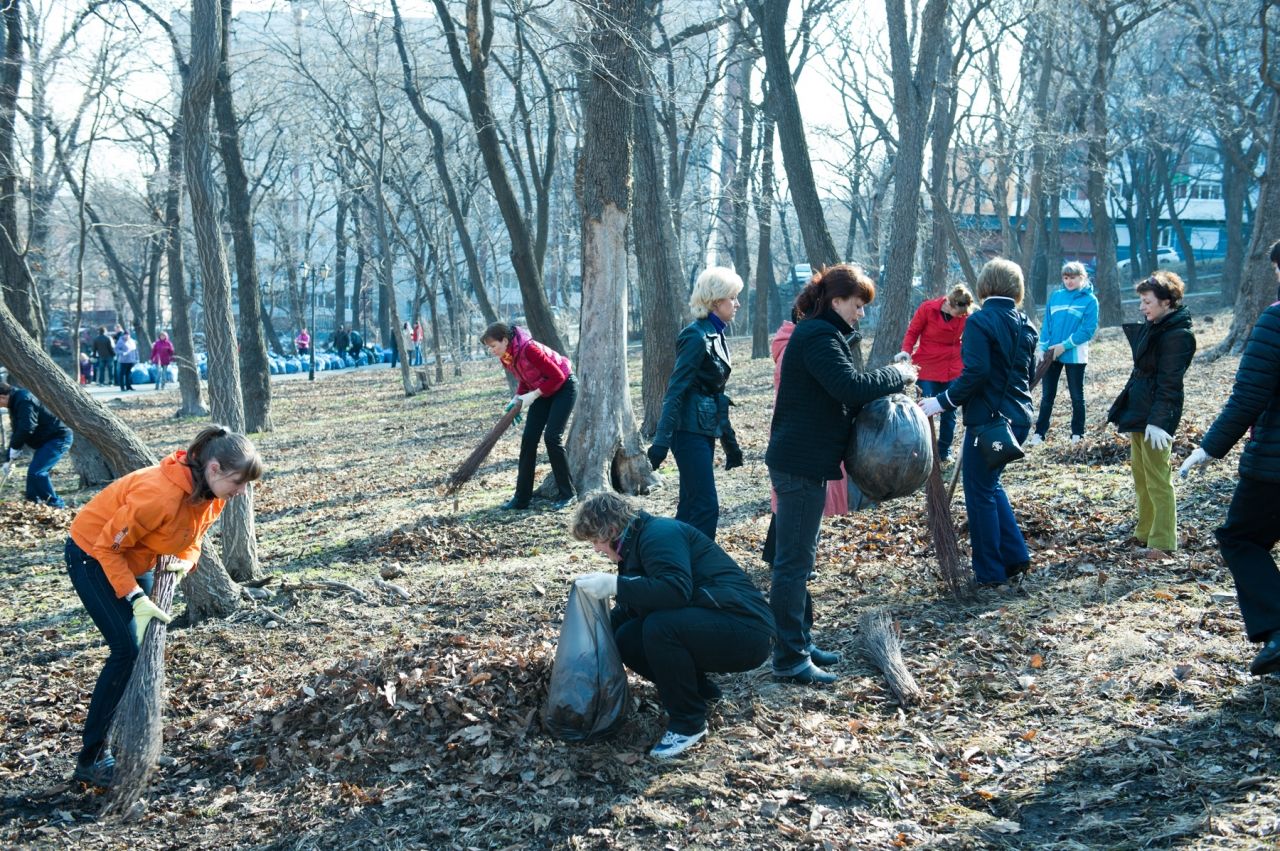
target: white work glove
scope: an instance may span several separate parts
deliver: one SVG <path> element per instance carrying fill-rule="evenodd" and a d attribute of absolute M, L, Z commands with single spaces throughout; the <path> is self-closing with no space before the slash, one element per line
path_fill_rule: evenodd
<path fill-rule="evenodd" d="M 1203 448 L 1197 447 L 1191 454 L 1182 464 L 1179 471 L 1182 478 L 1187 478 L 1192 469 L 1199 465 L 1204 464 L 1213 459 Z"/>
<path fill-rule="evenodd" d="M 914 384 L 917 378 L 918 368 L 913 364 L 909 362 L 895 362 L 890 365 L 897 370 L 902 376 L 906 387 Z"/>
<path fill-rule="evenodd" d="M 7 477 L 11 474 L 12 462 L 6 462 L 0 470 L 0 477 Z"/>
<path fill-rule="evenodd" d="M 22 454 L 22 450 L 18 449 L 10 448 L 8 452 L 9 461 L 11 462 L 20 458 Z"/>
<path fill-rule="evenodd" d="M 907 363 L 911 361 L 911 355 L 905 351 L 901 351 L 894 356 L 893 361 L 896 363 Z"/>
<path fill-rule="evenodd" d="M 920 400 L 918 404 L 924 414 L 928 417 L 933 417 L 943 412 L 942 406 L 936 397 L 927 397 Z"/>
<path fill-rule="evenodd" d="M 576 578 L 575 583 L 580 593 L 589 597 L 603 599 L 617 594 L 617 574 L 598 572 L 583 575 Z"/>
<path fill-rule="evenodd" d="M 1162 451 L 1169 448 L 1172 444 L 1173 439 L 1171 435 L 1159 427 L 1152 424 L 1147 424 L 1145 431 L 1145 439 L 1152 448 Z"/>
<path fill-rule="evenodd" d="M 1035 354 L 1035 364 L 1038 368 L 1042 363 L 1046 356 L 1046 351 L 1041 349 L 1037 348 Z"/>
<path fill-rule="evenodd" d="M 1066 351 L 1065 344 L 1059 344 L 1052 346 L 1049 350 L 1055 359 L 1061 358 Z"/>
<path fill-rule="evenodd" d="M 180 583 L 195 566 L 194 562 L 173 558 L 164 569 L 165 572 L 176 574 L 176 581 Z"/>
<path fill-rule="evenodd" d="M 137 645 L 141 647 L 148 625 L 153 618 L 158 619 L 163 623 L 167 624 L 171 622 L 172 616 L 166 613 L 156 605 L 144 592 L 136 597 L 132 603 L 135 638 Z"/>

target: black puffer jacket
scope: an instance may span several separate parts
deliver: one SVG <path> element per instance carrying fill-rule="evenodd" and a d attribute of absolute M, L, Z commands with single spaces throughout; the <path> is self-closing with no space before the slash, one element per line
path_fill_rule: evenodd
<path fill-rule="evenodd" d="M 680 521 L 655 517 L 641 510 L 623 534 L 621 542 L 617 600 L 618 608 L 613 617 L 615 628 L 621 621 L 658 610 L 694 607 L 720 610 L 733 615 L 746 624 L 773 635 L 776 625 L 767 600 L 733 559 L 703 533 Z"/>
<path fill-rule="evenodd" d="M 1211 457 L 1222 458 L 1252 426 L 1252 431 L 1245 445 L 1239 465 L 1240 475 L 1266 482 L 1280 483 L 1280 305 L 1273 305 L 1263 312 L 1251 331 L 1245 346 L 1231 394 L 1226 404 L 1204 437 L 1201 446 Z"/>
<path fill-rule="evenodd" d="M 799 322 L 792 333 L 783 358 L 766 460 L 768 468 L 816 481 L 841 479 L 843 475 L 840 465 L 847 446 L 853 418 L 866 403 L 903 390 L 904 378 L 897 369 L 890 367 L 859 373 L 855 367 L 847 339 L 854 331 L 834 310 L 829 309 L 819 315 Z"/>
<path fill-rule="evenodd" d="M 12 387 L 8 404 L 11 426 L 10 449 L 32 448 L 36 449 L 53 439 L 69 436 L 71 432 L 62 421 L 49 411 L 28 391 L 19 387 Z"/>
<path fill-rule="evenodd" d="M 1171 435 L 1175 433 L 1181 418 L 1184 402 L 1183 379 L 1197 349 L 1190 311 L 1183 305 L 1158 321 L 1122 325 L 1132 349 L 1134 366 L 1127 384 L 1111 407 L 1108 418 L 1121 432 L 1144 432 L 1148 424 L 1155 425 Z"/>
<path fill-rule="evenodd" d="M 733 368 L 724 335 L 708 317 L 695 320 L 683 329 L 677 340 L 677 360 L 670 377 L 653 443 L 658 446 L 670 447 L 673 432 L 682 431 L 723 438 L 727 445 L 737 447 L 736 438 L 729 419 L 728 408 L 731 403 L 724 391 Z"/>

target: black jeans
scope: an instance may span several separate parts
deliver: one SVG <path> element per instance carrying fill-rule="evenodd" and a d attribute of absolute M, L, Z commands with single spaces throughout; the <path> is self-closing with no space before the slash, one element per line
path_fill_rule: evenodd
<path fill-rule="evenodd" d="M 1215 530 L 1221 554 L 1235 581 L 1239 607 L 1244 620 L 1247 636 L 1252 641 L 1263 641 L 1280 628 L 1280 570 L 1270 552 L 1280 538 L 1280 483 L 1265 482 L 1241 475 L 1229 507 L 1224 525 Z"/>
<path fill-rule="evenodd" d="M 531 404 L 526 412 L 526 422 L 522 436 L 515 496 L 516 504 L 527 505 L 532 495 L 539 439 L 544 439 L 549 460 L 558 490 L 559 498 L 566 499 L 575 495 L 566 454 L 563 447 L 563 434 L 576 399 L 576 378 L 571 375 L 553 395 L 540 397 Z"/>
<path fill-rule="evenodd" d="M 121 391 L 133 390 L 133 384 L 132 371 L 135 364 L 133 363 L 118 362 L 118 375 L 119 381 L 118 386 Z"/>
<path fill-rule="evenodd" d="M 727 673 L 751 670 L 763 663 L 769 654 L 771 638 L 767 630 L 749 625 L 735 616 L 718 610 L 687 607 L 661 610 L 625 621 L 615 630 L 615 640 L 624 664 L 642 677 L 654 683 L 669 717 L 668 730 L 684 735 L 693 735 L 706 727 L 706 700 L 699 695 L 698 682 L 707 673 Z"/>
<path fill-rule="evenodd" d="M 82 738 L 83 746 L 79 759 L 82 764 L 89 764 L 97 759 L 104 745 L 113 714 L 126 688 L 138 654 L 134 633 L 132 607 L 116 594 L 99 562 L 83 551 L 72 539 L 68 538 L 64 551 L 70 579 L 87 612 L 105 639 L 110 651 L 93 691 Z M 144 592 L 150 595 L 153 585 L 153 574 L 149 572 L 136 579 Z"/>
<path fill-rule="evenodd" d="M 1047 368 L 1043 377 L 1042 394 L 1040 410 L 1035 431 L 1042 439 L 1047 433 L 1057 392 L 1060 375 L 1065 368 L 1072 409 L 1071 436 L 1083 436 L 1086 416 L 1084 398 L 1084 375 L 1086 364 L 1065 364 L 1056 360 Z"/>
<path fill-rule="evenodd" d="M 714 541 L 716 536 L 719 512 L 718 496 L 714 474 L 714 437 L 688 431 L 679 430 L 674 432 L 671 447 L 679 472 L 679 494 L 675 519 L 682 521 L 702 532 Z"/>

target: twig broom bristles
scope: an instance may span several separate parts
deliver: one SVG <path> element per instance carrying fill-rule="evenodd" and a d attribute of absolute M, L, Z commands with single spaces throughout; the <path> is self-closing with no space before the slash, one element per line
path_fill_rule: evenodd
<path fill-rule="evenodd" d="M 897 627 L 890 615 L 884 609 L 876 609 L 864 613 L 859 620 L 862 648 L 876 666 L 884 675 L 892 692 L 902 706 L 908 706 L 919 702 L 924 696 L 904 662 L 901 650 L 901 644 Z"/>
<path fill-rule="evenodd" d="M 162 724 L 165 689 L 164 652 L 168 627 L 158 619 L 151 619 L 125 692 L 115 711 L 108 737 L 116 761 L 112 783 L 105 797 L 102 815 L 122 819 L 129 816 L 132 808 L 145 790 L 147 782 L 163 746 Z M 175 574 L 165 570 L 172 557 L 160 557 L 155 568 L 156 577 L 151 596 L 152 601 L 165 612 L 170 610 L 176 585 Z"/>
<path fill-rule="evenodd" d="M 960 597 L 967 589 L 966 579 L 961 562 L 962 558 L 958 538 L 951 515 L 947 490 L 942 475 L 935 421 L 930 417 L 929 422 L 933 447 L 934 462 L 926 484 L 926 498 L 928 527 L 941 577 L 952 597 Z"/>
<path fill-rule="evenodd" d="M 473 477 L 481 465 L 521 411 L 523 405 L 518 402 L 506 412 L 453 474 L 449 477 L 445 489 L 445 495 L 453 495 L 468 481 Z"/>

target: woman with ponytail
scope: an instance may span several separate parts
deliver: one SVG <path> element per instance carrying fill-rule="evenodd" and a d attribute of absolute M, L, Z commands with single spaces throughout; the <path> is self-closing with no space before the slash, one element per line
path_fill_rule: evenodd
<path fill-rule="evenodd" d="M 843 263 L 817 272 L 796 299 L 794 314 L 798 320 L 783 358 L 766 460 L 777 501 L 775 520 L 776 550 L 772 567 L 771 606 L 777 626 L 772 673 L 784 681 L 808 685 L 832 683 L 838 678 L 822 668 L 840 662 L 839 654 L 818 649 L 812 641 L 813 605 L 806 585 L 814 565 L 828 481 L 842 478 L 841 466 L 854 418 L 864 404 L 899 391 L 916 380 L 916 368 L 909 363 L 897 363 L 862 374 L 855 367 L 848 341 L 866 306 L 875 298 L 875 285 L 860 267 Z"/>
<path fill-rule="evenodd" d="M 168 623 L 172 617 L 153 604 L 148 595 L 154 582 L 153 569 L 159 556 L 174 556 L 167 570 L 180 574 L 179 581 L 198 562 L 202 538 L 221 513 L 226 500 L 240 495 L 262 475 L 262 462 L 248 438 L 219 426 L 204 427 L 187 450 L 174 451 L 156 466 L 140 469 L 112 482 L 82 508 L 72 523 L 64 551 L 71 582 L 110 650 L 91 698 L 74 779 L 100 786 L 110 785 L 115 759 L 104 749 L 111 718 L 128 682 L 146 629 L 152 617 Z"/>

